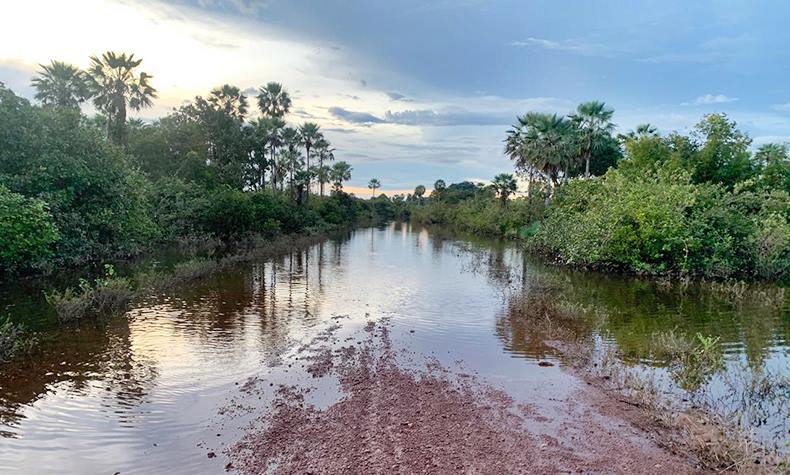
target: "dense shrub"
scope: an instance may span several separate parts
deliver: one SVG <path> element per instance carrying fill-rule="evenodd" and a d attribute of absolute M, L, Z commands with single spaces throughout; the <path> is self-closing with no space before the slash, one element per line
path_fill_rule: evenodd
<path fill-rule="evenodd" d="M 790 201 L 785 193 L 764 194 L 746 193 L 732 193 L 717 185 L 692 183 L 690 173 L 670 168 L 641 176 L 613 169 L 600 179 L 572 182 L 562 188 L 531 243 L 533 247 L 553 255 L 563 263 L 591 267 L 616 268 L 649 273 L 671 272 L 713 277 L 756 277 L 780 280 L 788 279 L 788 257 L 790 253 L 790 228 L 788 224 Z"/>
<path fill-rule="evenodd" d="M 0 87 L 0 182 L 13 192 L 46 202 L 60 235 L 55 254 L 60 262 L 71 263 L 87 260 L 96 255 L 131 252 L 150 242 L 157 234 L 149 216 L 148 201 L 149 183 L 130 163 L 130 158 L 121 149 L 110 144 L 103 138 L 101 132 L 83 119 L 76 111 L 35 107 L 7 90 Z"/>
<path fill-rule="evenodd" d="M 43 201 L 25 198 L 24 196 L 11 192 L 0 184 L 0 270 L 13 270 L 24 265 L 33 266 L 53 255 L 53 244 L 60 238 L 52 218 Z"/>
<path fill-rule="evenodd" d="M 433 200 L 428 204 L 411 207 L 411 221 L 416 223 L 449 225 L 468 232 L 494 236 L 518 237 L 529 224 L 541 219 L 544 211 L 543 197 L 540 193 L 529 198 L 521 198 L 510 200 L 505 207 L 489 193 L 480 193 L 475 197 L 453 203 L 441 202 Z"/>

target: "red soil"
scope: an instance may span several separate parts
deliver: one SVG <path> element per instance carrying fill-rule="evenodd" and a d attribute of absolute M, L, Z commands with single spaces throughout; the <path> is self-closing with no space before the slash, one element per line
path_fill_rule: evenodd
<path fill-rule="evenodd" d="M 240 473 L 316 474 L 321 473 L 496 473 L 664 473 L 678 474 L 698 473 L 688 459 L 662 451 L 643 430 L 618 415 L 618 403 L 592 387 L 589 394 L 578 394 L 568 400 L 571 417 L 557 424 L 554 436 L 530 428 L 548 420 L 533 407 L 515 404 L 509 395 L 467 375 L 456 374 L 435 362 L 420 371 L 405 369 L 397 363 L 386 324 L 367 326 L 368 336 L 363 345 L 353 345 L 332 351 L 326 345 L 314 352 L 315 357 L 308 357 L 308 372 L 316 377 L 332 374 L 338 378 L 345 397 L 322 411 L 304 401 L 309 388 L 281 385 L 273 405 L 261 419 L 261 424 L 228 450 L 229 468 Z"/>

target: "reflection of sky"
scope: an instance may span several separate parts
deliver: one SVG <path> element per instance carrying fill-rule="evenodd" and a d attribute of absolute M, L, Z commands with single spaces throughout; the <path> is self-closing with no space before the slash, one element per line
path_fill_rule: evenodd
<path fill-rule="evenodd" d="M 649 120 L 663 131 L 685 130 L 707 112 L 727 111 L 759 142 L 790 139 L 790 99 L 784 86 L 788 65 L 786 49 L 775 47 L 787 43 L 787 3 L 776 0 L 755 5 L 746 1 L 658 2 L 562 2 L 502 0 L 407 0 L 400 2 L 273 0 L 138 0 L 87 0 L 77 3 L 45 0 L 5 1 L 0 26 L 0 79 L 21 94 L 30 96 L 29 78 L 37 64 L 55 58 L 86 66 L 88 56 L 109 49 L 132 51 L 141 56 L 161 95 L 154 110 L 142 112 L 142 117 L 154 117 L 226 81 L 246 89 L 271 80 L 282 81 L 294 96 L 295 106 L 289 121 L 317 120 L 338 149 L 337 157 L 353 163 L 355 171 L 351 186 L 364 188 L 369 177 L 379 176 L 385 190 L 411 189 L 418 184 L 430 185 L 438 177 L 450 182 L 469 178 L 486 179 L 511 167 L 501 152 L 504 131 L 516 115 L 532 109 L 568 113 L 580 100 L 603 99 L 617 110 L 615 120 L 623 130 Z"/>
<path fill-rule="evenodd" d="M 232 441 L 246 420 L 224 419 L 217 429 L 217 410 L 239 396 L 239 387 L 252 375 L 276 383 L 289 382 L 301 361 L 293 361 L 294 347 L 313 338 L 326 325 L 341 323 L 338 344 L 346 345 L 345 337 L 371 320 L 389 317 L 394 341 L 420 357 L 434 357 L 449 366 L 461 359 L 464 370 L 475 371 L 495 385 L 505 387 L 518 399 L 541 400 L 549 395 L 563 402 L 576 381 L 558 368 L 538 368 L 537 359 L 559 360 L 529 324 L 508 317 L 506 296 L 532 286 L 536 280 L 556 285 L 550 291 L 587 305 L 594 304 L 606 310 L 605 335 L 626 355 L 640 354 L 653 332 L 677 328 L 689 334 L 721 335 L 730 352 L 728 365 L 760 355 L 768 372 L 787 372 L 787 323 L 766 316 L 765 308 L 744 306 L 735 315 L 729 306 L 713 299 L 662 291 L 654 282 L 547 267 L 525 259 L 516 245 L 481 239 L 468 243 L 406 224 L 393 224 L 383 229 L 357 230 L 348 239 L 319 243 L 306 251 L 246 264 L 206 280 L 185 285 L 130 311 L 128 320 L 115 318 L 110 325 L 63 333 L 45 341 L 45 354 L 24 364 L 13 382 L 0 378 L 3 399 L 11 392 L 22 418 L 9 428 L 19 439 L 0 439 L 0 472 L 65 470 L 74 472 L 123 471 L 130 465 L 145 473 L 147 467 L 169 468 L 186 473 L 205 470 L 205 452 L 221 441 Z M 267 405 L 254 394 L 244 403 L 258 408 Z M 322 397 L 336 395 L 328 382 Z M 215 443 L 196 448 L 196 439 Z M 216 459 L 217 473 L 223 465 Z"/>

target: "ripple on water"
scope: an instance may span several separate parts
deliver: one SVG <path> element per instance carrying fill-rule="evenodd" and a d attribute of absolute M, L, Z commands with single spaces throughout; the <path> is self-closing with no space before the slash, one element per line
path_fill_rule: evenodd
<path fill-rule="evenodd" d="M 411 351 L 451 364 L 461 360 L 463 366 L 527 401 L 537 391 L 551 392 L 559 402 L 575 383 L 558 367 L 537 367 L 538 360 L 559 361 L 556 350 L 544 344 L 526 325 L 516 325 L 507 318 L 506 295 L 530 291 L 535 282 L 548 277 L 562 284 L 555 297 L 602 306 L 608 316 L 601 325 L 601 342 L 653 365 L 644 348 L 656 332 L 672 330 L 718 336 L 729 361 L 744 362 L 787 374 L 790 324 L 787 312 L 767 317 L 764 310 L 729 305 L 714 298 L 676 296 L 644 282 L 545 267 L 525 258 L 511 244 L 480 240 L 465 243 L 404 225 L 361 230 L 344 239 L 325 241 L 303 251 L 245 265 L 149 298 L 125 318 L 106 323 L 59 330 L 44 342 L 45 354 L 0 373 L 0 472 L 34 473 L 76 473 L 224 472 L 222 460 L 206 460 L 207 449 L 218 450 L 216 432 L 231 441 L 243 423 L 233 426 L 233 417 L 216 426 L 217 411 L 239 394 L 238 385 L 253 377 L 285 382 L 294 376 L 282 367 L 271 366 L 300 343 L 308 341 L 327 325 L 338 324 L 347 329 L 359 328 L 371 319 L 390 318 L 394 338 Z"/>

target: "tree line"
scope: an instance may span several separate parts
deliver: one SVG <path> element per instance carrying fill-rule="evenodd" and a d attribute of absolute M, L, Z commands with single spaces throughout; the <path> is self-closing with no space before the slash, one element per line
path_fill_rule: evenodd
<path fill-rule="evenodd" d="M 465 182 L 448 186 L 441 179 L 436 182 L 431 196 L 424 200 L 418 190 L 406 200 L 412 221 L 448 224 L 473 232 L 523 239 L 530 248 L 566 265 L 654 274 L 666 274 L 726 279 L 737 278 L 790 282 L 790 158 L 787 144 L 769 143 L 752 149 L 752 139 L 725 114 L 708 114 L 687 135 L 676 132 L 662 135 L 651 124 L 642 124 L 627 133 L 615 134 L 614 111 L 598 100 L 580 104 L 574 113 L 567 115 L 527 112 L 505 133 L 504 152 L 528 186 L 517 195 L 515 176 L 507 173 L 496 176 L 487 187 Z"/>
<path fill-rule="evenodd" d="M 343 185 L 351 178 L 352 167 L 345 161 L 335 161 L 335 150 L 317 123 L 289 124 L 287 120 L 293 101 L 286 88 L 274 81 L 260 87 L 254 97 L 248 97 L 239 87 L 225 84 L 172 110 L 165 116 L 149 122 L 128 118 L 130 112 L 150 108 L 158 97 L 152 75 L 144 70 L 142 59 L 127 53 L 108 52 L 90 58 L 90 66 L 84 70 L 57 60 L 42 66 L 32 81 L 37 105 L 19 96 L 0 83 L 0 271 L 50 270 L 61 266 L 131 255 L 156 243 L 214 236 L 231 239 L 254 233 L 297 232 L 308 229 L 354 222 L 372 214 L 372 206 L 343 192 Z M 91 102 L 97 113 L 90 117 L 82 113 L 81 106 Z M 257 108 L 257 117 L 251 119 L 252 106 Z"/>

